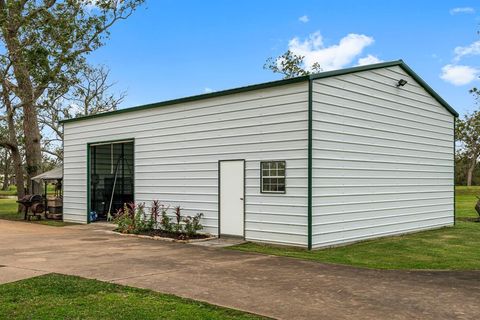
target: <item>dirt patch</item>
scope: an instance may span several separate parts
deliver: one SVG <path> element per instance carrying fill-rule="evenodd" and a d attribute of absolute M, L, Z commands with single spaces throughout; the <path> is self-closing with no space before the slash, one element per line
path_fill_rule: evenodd
<path fill-rule="evenodd" d="M 460 237 L 453 235 L 441 235 L 441 238 L 444 239 L 457 239 Z"/>
<path fill-rule="evenodd" d="M 80 239 L 80 241 L 89 241 L 93 242 L 98 241 L 107 241 L 110 239 L 106 238 L 100 238 L 96 237 L 98 238 L 88 238 Z"/>
<path fill-rule="evenodd" d="M 470 217 L 458 217 L 457 220 L 465 222 L 480 222 L 480 217 L 476 218 Z"/>

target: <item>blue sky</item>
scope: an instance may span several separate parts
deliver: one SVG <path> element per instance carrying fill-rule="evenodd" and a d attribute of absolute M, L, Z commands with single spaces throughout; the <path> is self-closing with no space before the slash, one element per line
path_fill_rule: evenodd
<path fill-rule="evenodd" d="M 308 64 L 319 58 L 323 68 L 329 69 L 353 66 L 359 63 L 403 59 L 461 114 L 476 108 L 468 89 L 480 85 L 478 78 L 480 71 L 480 36 L 476 33 L 480 28 L 480 6 L 477 1 L 257 1 L 250 0 L 168 1 L 149 0 L 128 20 L 118 23 L 112 30 L 111 37 L 107 44 L 89 57 L 91 63 L 108 65 L 111 70 L 111 80 L 116 82 L 116 90 L 127 90 L 128 95 L 121 107 L 126 107 L 149 103 L 279 79 L 281 75 L 276 75 L 262 68 L 267 57 L 277 56 L 290 48 L 306 56 Z"/>

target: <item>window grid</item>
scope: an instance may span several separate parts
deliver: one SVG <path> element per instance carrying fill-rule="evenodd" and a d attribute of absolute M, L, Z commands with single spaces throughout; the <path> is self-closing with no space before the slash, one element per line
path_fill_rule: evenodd
<path fill-rule="evenodd" d="M 286 193 L 286 161 L 269 161 L 267 162 L 261 162 L 260 168 L 261 172 L 261 193 Z"/>

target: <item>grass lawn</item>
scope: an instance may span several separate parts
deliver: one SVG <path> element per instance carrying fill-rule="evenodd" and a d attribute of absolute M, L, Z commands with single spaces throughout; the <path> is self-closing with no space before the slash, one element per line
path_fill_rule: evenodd
<path fill-rule="evenodd" d="M 23 221 L 23 213 L 17 213 L 17 204 L 15 199 L 0 199 L 0 219 L 9 220 Z M 49 220 L 43 219 L 37 221 L 35 217 L 29 222 L 53 226 L 60 226 L 71 225 L 70 223 L 66 223 L 62 221 L 56 220 Z"/>
<path fill-rule="evenodd" d="M 310 251 L 303 249 L 248 243 L 230 248 L 237 250 L 292 257 L 330 263 L 344 264 L 362 267 L 385 269 L 425 269 L 480 270 L 480 223 L 459 221 L 463 218 L 474 218 L 479 216 L 474 209 L 476 199 L 475 195 L 480 194 L 480 187 L 456 187 L 456 206 L 457 222 L 456 226 L 401 236 L 365 241 L 350 245 L 341 247 Z"/>
<path fill-rule="evenodd" d="M 8 190 L 0 190 L 0 196 L 13 196 L 17 195 L 17 190 L 16 186 L 12 185 L 8 187 Z M 47 191 L 49 194 L 53 194 L 55 190 L 55 186 L 52 184 L 48 184 L 47 187 Z"/>
<path fill-rule="evenodd" d="M 476 197 L 477 195 L 480 196 L 480 186 L 467 187 L 465 186 L 456 186 L 456 214 L 457 218 L 478 218 L 478 215 L 474 209 L 475 204 L 478 199 Z"/>
<path fill-rule="evenodd" d="M 16 190 L 0 190 L 0 196 L 15 196 L 17 194 Z"/>
<path fill-rule="evenodd" d="M 50 274 L 0 286 L 0 319 L 116 319 L 208 319 L 266 319 L 259 316 L 170 295 L 162 294 L 147 290 L 139 289 L 76 277 L 54 274 Z"/>

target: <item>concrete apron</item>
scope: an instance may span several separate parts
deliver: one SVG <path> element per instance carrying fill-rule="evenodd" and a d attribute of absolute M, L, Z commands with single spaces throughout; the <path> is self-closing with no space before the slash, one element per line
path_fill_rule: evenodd
<path fill-rule="evenodd" d="M 475 319 L 480 313 L 480 272 L 432 272 L 371 270 L 305 261 L 294 259 L 239 252 L 216 248 L 125 237 L 105 232 L 108 228 L 93 224 L 86 226 L 70 226 L 61 228 L 0 220 L 0 264 L 7 267 L 0 267 L 0 282 L 15 281 L 24 278 L 52 272 L 74 275 L 159 291 L 276 318 L 289 319 Z"/>

